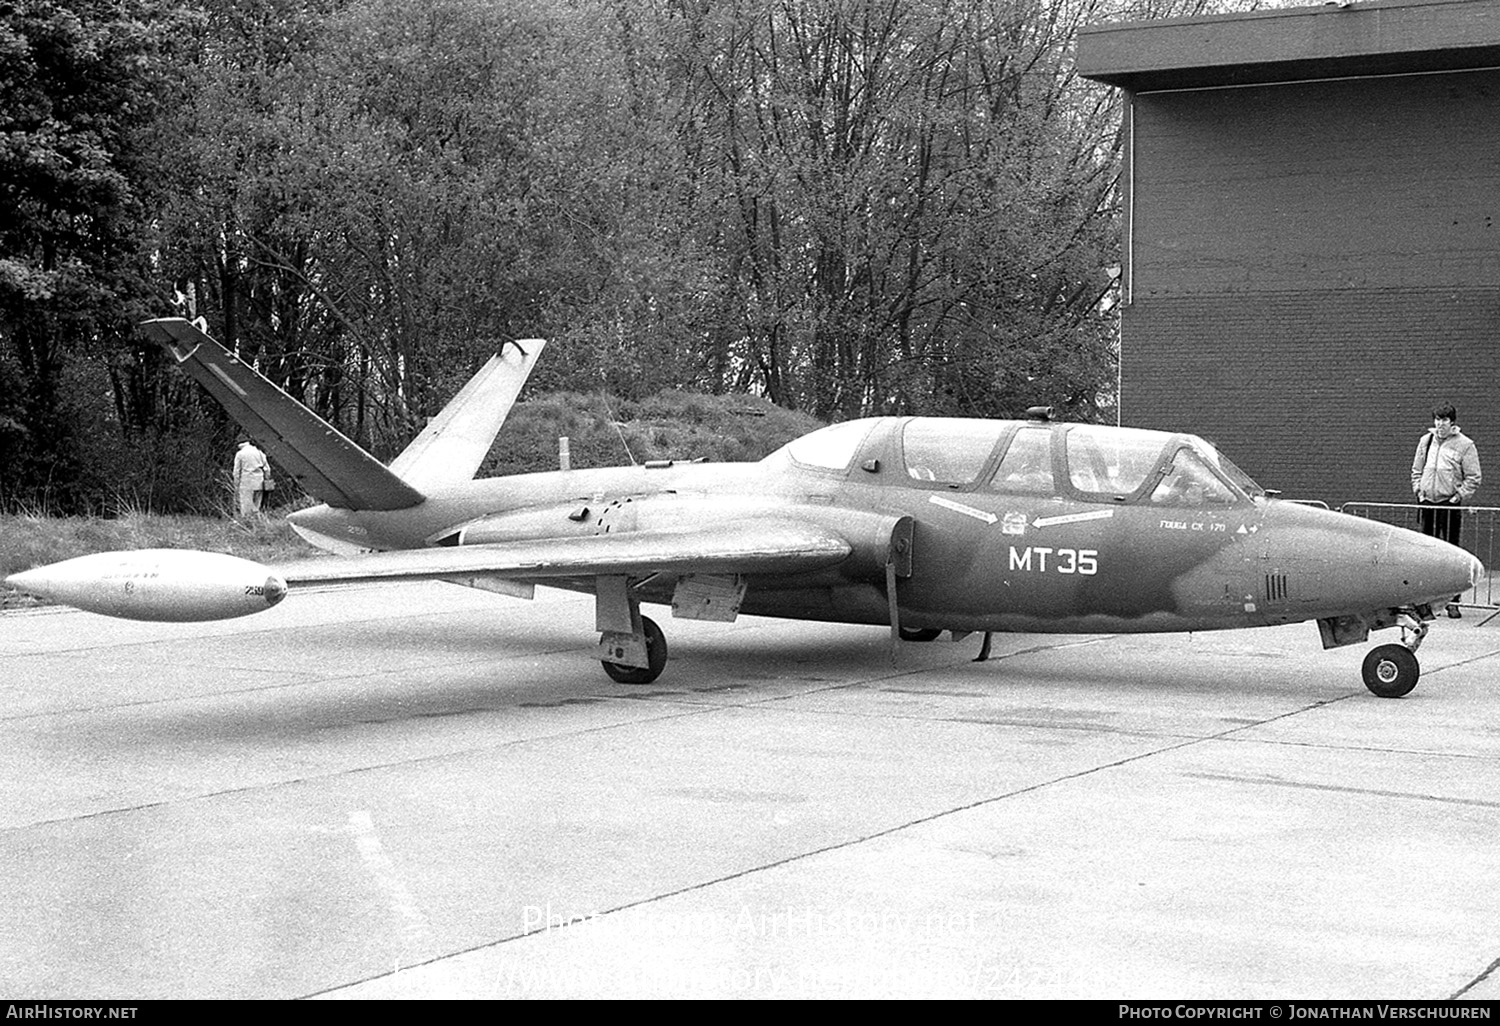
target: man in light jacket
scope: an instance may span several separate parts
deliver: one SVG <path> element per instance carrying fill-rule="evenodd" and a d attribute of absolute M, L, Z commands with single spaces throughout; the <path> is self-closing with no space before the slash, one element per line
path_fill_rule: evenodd
<path fill-rule="evenodd" d="M 239 515 L 243 517 L 259 512 L 263 497 L 263 486 L 269 474 L 269 461 L 263 452 L 245 435 L 240 435 L 233 466 L 233 483 L 238 502 Z"/>
<path fill-rule="evenodd" d="M 1462 519 L 1460 505 L 1471 500 L 1481 483 L 1481 467 L 1476 444 L 1462 433 L 1456 422 L 1456 409 L 1450 404 L 1441 404 L 1433 408 L 1433 427 L 1420 438 L 1413 459 L 1411 477 L 1413 493 L 1422 507 L 1419 511 L 1420 529 L 1427 534 L 1460 546 Z M 1456 619 L 1461 615 L 1456 600 L 1448 605 L 1447 614 Z"/>

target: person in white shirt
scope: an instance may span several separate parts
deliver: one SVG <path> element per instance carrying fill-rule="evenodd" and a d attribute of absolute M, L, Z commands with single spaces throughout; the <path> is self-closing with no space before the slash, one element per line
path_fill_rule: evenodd
<path fill-rule="evenodd" d="M 240 435 L 233 465 L 233 483 L 238 502 L 238 514 L 244 518 L 260 511 L 264 495 L 263 488 L 270 472 L 269 461 L 263 452 L 245 435 Z"/>

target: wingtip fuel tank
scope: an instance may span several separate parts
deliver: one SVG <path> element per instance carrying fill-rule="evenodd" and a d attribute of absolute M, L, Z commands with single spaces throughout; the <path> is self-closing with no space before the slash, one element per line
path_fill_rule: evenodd
<path fill-rule="evenodd" d="M 100 553 L 79 557 L 10 575 L 5 582 L 13 588 L 52 601 L 99 614 L 136 620 L 180 622 L 226 619 L 263 611 L 279 603 L 287 592 L 287 584 L 267 567 L 249 560 L 225 554 L 198 551 L 158 549 Z"/>

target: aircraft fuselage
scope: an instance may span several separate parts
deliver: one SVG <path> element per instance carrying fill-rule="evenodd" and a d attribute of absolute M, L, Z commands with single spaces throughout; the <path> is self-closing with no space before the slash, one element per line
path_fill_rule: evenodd
<path fill-rule="evenodd" d="M 1356 644 L 1380 627 L 1401 626 L 1401 643 L 1377 646 L 1364 658 L 1363 681 L 1379 697 L 1409 694 L 1421 671 L 1415 656 L 1436 602 L 1448 602 L 1477 582 L 1484 568 L 1460 548 L 1400 529 L 1270 497 L 1212 445 L 1192 435 L 1100 425 L 921 417 L 875 417 L 835 424 L 804 435 L 754 464 L 669 463 L 473 479 L 545 342 L 525 339 L 497 352 L 388 467 L 183 318 L 149 320 L 142 328 L 264 445 L 286 473 L 326 503 L 288 516 L 296 530 L 318 546 L 354 558 L 302 560 L 272 568 L 214 553 L 155 550 L 87 555 L 8 576 L 10 586 L 106 615 L 145 620 L 188 621 L 254 614 L 278 604 L 289 589 L 318 584 L 441 580 L 528 598 L 538 583 L 593 593 L 602 669 L 617 683 L 656 681 L 668 660 L 665 635 L 640 604 L 670 603 L 675 617 L 729 622 L 742 613 L 889 626 L 893 642 L 983 630 L 982 660 L 994 631 L 1081 633 L 1213 630 L 1316 620 L 1324 647 Z"/>
<path fill-rule="evenodd" d="M 907 627 L 968 631 L 1143 632 L 1222 629 L 1361 615 L 1444 599 L 1470 586 L 1477 563 L 1465 552 L 1409 531 L 1304 505 L 1245 494 L 1201 456 L 1203 443 L 1189 436 L 1152 433 L 1148 467 L 1128 491 L 1117 491 L 1119 460 L 1096 468 L 1111 480 L 1088 478 L 1085 492 L 1075 462 L 1094 458 L 1069 433 L 1087 426 L 1004 422 L 996 437 L 981 438 L 959 473 L 926 475 L 904 443 L 912 418 L 876 418 L 841 467 L 810 466 L 785 450 L 759 463 L 672 465 L 561 471 L 476 481 L 433 492 L 422 505 L 393 513 L 313 508 L 290 517 L 300 532 L 355 548 L 396 549 L 445 544 L 503 544 L 538 538 L 569 538 L 787 515 L 837 528 L 871 512 L 912 520 L 909 574 L 896 583 L 900 623 Z M 890 615 L 881 553 L 857 553 L 837 566 L 793 577 L 750 577 L 741 610 L 748 614 L 885 624 Z M 1007 453 L 1021 431 L 1035 432 L 1047 483 L 1008 485 L 1001 478 Z M 1210 494 L 1171 494 L 1174 460 L 1209 478 Z M 670 602 L 678 578 L 661 574 L 634 584 L 641 602 Z M 536 582 L 591 591 L 592 578 L 537 578 Z"/>

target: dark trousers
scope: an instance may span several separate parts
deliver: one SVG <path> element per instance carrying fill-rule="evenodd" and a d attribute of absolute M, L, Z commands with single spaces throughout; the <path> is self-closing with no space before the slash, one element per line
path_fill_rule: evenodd
<path fill-rule="evenodd" d="M 1423 533 L 1457 546 L 1461 544 L 1462 507 L 1452 503 L 1421 502 L 1419 512 L 1419 523 Z M 1455 595 L 1452 602 L 1456 603 L 1461 596 Z"/>
<path fill-rule="evenodd" d="M 1448 542 L 1456 546 L 1461 544 L 1462 508 L 1456 504 L 1446 503 L 1422 502 L 1419 511 L 1420 528 L 1423 533 Z"/>

